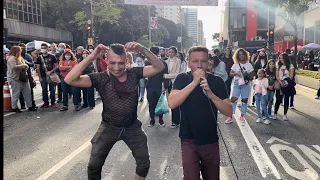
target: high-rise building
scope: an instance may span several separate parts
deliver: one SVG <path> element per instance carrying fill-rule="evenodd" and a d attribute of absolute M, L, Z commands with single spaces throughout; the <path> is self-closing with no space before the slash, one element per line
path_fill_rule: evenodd
<path fill-rule="evenodd" d="M 202 20 L 198 20 L 198 41 L 197 39 L 198 45 L 204 45 L 205 47 L 204 40 L 204 35 L 203 24 Z"/>
<path fill-rule="evenodd" d="M 198 13 L 196 8 L 183 8 L 182 21 L 183 25 L 186 27 L 188 34 L 192 39 L 193 37 L 193 43 L 194 45 L 198 44 Z"/>
<path fill-rule="evenodd" d="M 163 17 L 164 18 L 172 21 L 177 24 L 179 24 L 181 21 L 181 7 L 179 6 L 159 6 L 158 8 L 157 6 L 156 12 L 157 12 L 159 17 Z"/>
<path fill-rule="evenodd" d="M 314 3 L 310 5 L 309 10 L 304 13 L 304 44 L 314 43 L 319 44 L 320 44 L 320 19 L 319 15 L 320 13 L 320 7 L 319 2 L 314 2 Z"/>

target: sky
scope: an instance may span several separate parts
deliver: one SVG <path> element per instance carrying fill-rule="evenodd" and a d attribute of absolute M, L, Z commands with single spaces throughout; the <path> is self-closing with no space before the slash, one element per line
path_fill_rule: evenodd
<path fill-rule="evenodd" d="M 192 8 L 197 8 L 198 10 L 198 20 L 202 20 L 203 21 L 204 37 L 205 39 L 206 37 L 206 44 L 207 48 L 211 49 L 211 46 L 218 43 L 212 40 L 212 35 L 215 33 L 219 33 L 221 28 L 221 18 L 223 18 L 222 12 L 222 0 L 219 0 L 218 4 L 220 5 L 216 6 L 186 6 Z"/>

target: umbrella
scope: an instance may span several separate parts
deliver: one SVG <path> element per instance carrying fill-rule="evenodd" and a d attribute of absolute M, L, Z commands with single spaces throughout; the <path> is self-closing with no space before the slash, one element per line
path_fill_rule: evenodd
<path fill-rule="evenodd" d="M 297 45 L 297 50 L 299 50 L 299 51 L 303 49 L 303 46 Z M 289 50 L 294 50 L 295 47 L 294 46 Z"/>
<path fill-rule="evenodd" d="M 320 49 L 320 45 L 314 43 L 310 43 L 304 46 L 303 45 L 303 49 Z"/>
<path fill-rule="evenodd" d="M 32 41 L 26 44 L 26 49 L 28 52 L 41 49 L 41 45 L 42 43 L 46 43 L 48 46 L 49 48 L 50 46 L 49 42 L 48 44 L 47 42 L 34 40 L 35 41 Z"/>

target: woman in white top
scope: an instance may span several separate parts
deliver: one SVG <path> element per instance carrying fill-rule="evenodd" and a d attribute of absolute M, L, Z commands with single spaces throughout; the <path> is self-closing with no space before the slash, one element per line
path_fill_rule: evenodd
<path fill-rule="evenodd" d="M 254 69 L 250 62 L 249 61 L 249 53 L 240 47 L 239 49 L 237 49 L 233 56 L 234 63 L 232 67 L 231 68 L 230 76 L 234 76 L 234 83 L 232 96 L 231 100 L 233 108 L 233 112 L 235 112 L 238 99 L 241 95 L 241 102 L 242 100 L 241 108 L 241 112 L 240 121 L 244 124 L 246 120 L 245 117 L 244 117 L 247 111 L 247 104 L 249 96 L 251 84 L 251 81 L 254 75 Z M 225 122 L 226 124 L 231 123 L 233 122 L 232 117 L 228 117 L 228 118 Z"/>
<path fill-rule="evenodd" d="M 168 67 L 168 74 L 164 74 L 164 78 L 170 80 L 169 82 L 168 93 L 170 94 L 174 81 L 178 74 L 180 74 L 181 70 L 181 61 L 177 58 L 177 54 L 178 52 L 176 47 L 173 46 L 169 48 L 169 57 L 167 61 L 164 61 L 167 63 Z M 179 107 L 175 109 L 171 109 L 172 113 L 172 123 L 171 128 L 177 128 L 180 122 L 180 112 L 179 108 L 181 107 Z"/>
<path fill-rule="evenodd" d="M 283 120 L 286 121 L 288 120 L 287 115 L 287 113 L 289 105 L 289 98 L 293 93 L 294 83 L 293 79 L 294 73 L 294 67 L 291 63 L 289 57 L 286 53 L 283 53 L 279 55 L 279 56 L 276 69 L 276 75 L 277 81 L 280 85 L 280 87 L 276 89 L 276 100 L 273 119 L 276 120 L 277 118 L 277 113 L 280 105 L 282 101 L 283 98 L 284 100 L 284 113 Z"/>
<path fill-rule="evenodd" d="M 181 62 L 181 73 L 185 73 L 187 70 L 187 63 L 182 53 L 180 52 L 178 52 L 177 56 L 178 60 L 179 58 Z"/>

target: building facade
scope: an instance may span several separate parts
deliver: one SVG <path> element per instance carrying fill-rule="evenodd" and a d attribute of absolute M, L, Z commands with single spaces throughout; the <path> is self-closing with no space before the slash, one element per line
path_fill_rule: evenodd
<path fill-rule="evenodd" d="M 203 24 L 202 20 L 198 20 L 198 41 L 197 39 L 198 45 L 202 45 L 205 46 L 204 39 L 204 35 Z"/>
<path fill-rule="evenodd" d="M 156 7 L 156 12 L 157 12 L 159 17 L 163 17 L 164 18 L 172 21 L 177 24 L 181 23 L 181 7 L 179 6 L 158 6 L 160 7 Z"/>
<path fill-rule="evenodd" d="M 314 3 L 312 4 L 307 12 L 305 12 L 304 17 L 304 44 L 314 43 L 319 44 L 320 44 L 320 2 L 316 3 Z"/>
<path fill-rule="evenodd" d="M 183 8 L 182 11 L 183 12 L 182 17 L 182 22 L 183 24 L 186 28 L 189 36 L 193 39 L 193 43 L 194 45 L 199 44 L 198 41 L 198 32 L 199 34 L 198 27 L 198 13 L 196 8 Z"/>
<path fill-rule="evenodd" d="M 35 40 L 50 42 L 63 42 L 72 43 L 73 39 L 71 32 L 45 27 L 43 26 L 42 17 L 41 4 L 41 0 L 4 0 L 3 7 L 4 30 L 5 34 L 4 40 L 5 45 L 9 47 L 13 45 L 17 44 L 21 42 L 26 43 Z"/>

